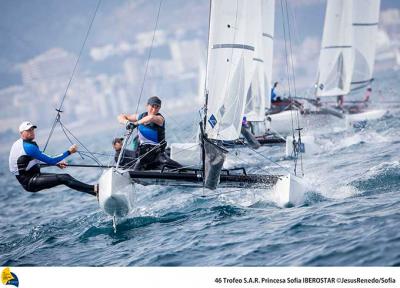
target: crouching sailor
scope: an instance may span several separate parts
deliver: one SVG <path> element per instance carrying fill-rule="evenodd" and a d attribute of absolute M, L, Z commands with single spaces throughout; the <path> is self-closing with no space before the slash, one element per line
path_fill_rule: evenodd
<path fill-rule="evenodd" d="M 40 163 L 45 163 L 51 165 L 56 165 L 61 169 L 66 168 L 67 164 L 63 159 L 64 159 L 77 151 L 77 146 L 73 145 L 66 151 L 62 154 L 55 157 L 51 157 L 40 151 L 37 143 L 33 141 L 35 138 L 35 128 L 38 128 L 30 122 L 26 121 L 19 126 L 20 138 L 12 146 L 9 157 L 9 166 L 10 172 L 14 174 L 19 182 L 26 191 L 33 192 L 37 192 L 41 190 L 51 188 L 60 185 L 65 185 L 72 189 L 94 195 L 96 195 L 98 189 L 97 185 L 88 185 L 77 180 L 68 174 L 44 173 L 40 172 Z"/>
<path fill-rule="evenodd" d="M 126 148 L 122 151 L 122 155 L 119 163 L 119 167 L 126 169 L 132 168 L 136 162 L 137 154 L 136 148 L 135 150 L 126 149 Z M 114 160 L 115 158 L 115 163 L 118 163 L 123 145 L 124 138 L 118 137 L 113 139 L 112 144 L 115 151 Z"/>
<path fill-rule="evenodd" d="M 156 96 L 148 98 L 147 107 L 147 111 L 139 115 L 135 114 L 132 115 L 122 114 L 118 116 L 118 121 L 123 124 L 125 124 L 127 129 L 131 130 L 132 129 L 138 128 L 139 144 L 137 151 L 137 159 L 133 169 L 135 171 L 167 168 L 174 169 L 181 168 L 181 165 L 167 156 L 165 152 L 166 145 L 165 136 L 165 118 L 159 113 L 161 106 L 161 100 Z"/>

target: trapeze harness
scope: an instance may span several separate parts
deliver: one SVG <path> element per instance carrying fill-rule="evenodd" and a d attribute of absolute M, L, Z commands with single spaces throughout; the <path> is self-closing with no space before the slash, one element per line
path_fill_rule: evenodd
<path fill-rule="evenodd" d="M 174 168 L 178 168 L 182 167 L 179 163 L 169 158 L 165 153 L 165 149 L 167 145 L 165 138 L 165 119 L 162 126 L 160 126 L 155 123 L 139 124 L 138 129 L 139 142 L 140 144 L 138 148 L 138 156 L 140 160 L 137 161 L 134 167 L 134 171 L 144 170 L 157 169 L 162 169 L 163 167 Z M 138 121 L 148 115 L 146 111 L 138 116 Z M 155 114 L 161 116 L 164 118 L 162 114 L 159 113 Z"/>
<path fill-rule="evenodd" d="M 10 152 L 9 161 L 9 171 L 14 174 L 19 182 L 26 191 L 32 192 L 36 192 L 41 190 L 51 188 L 63 184 L 73 189 L 90 194 L 95 195 L 94 186 L 83 183 L 75 179 L 68 174 L 41 173 L 40 168 L 40 163 L 45 163 L 50 165 L 54 165 L 61 161 L 70 155 L 69 150 L 55 157 L 50 157 L 39 150 L 39 148 L 36 142 L 20 139 L 13 144 Z"/>

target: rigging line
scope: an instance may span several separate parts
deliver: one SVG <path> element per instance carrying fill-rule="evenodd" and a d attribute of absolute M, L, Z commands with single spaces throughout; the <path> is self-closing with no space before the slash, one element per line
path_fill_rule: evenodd
<path fill-rule="evenodd" d="M 175 171 L 181 172 L 179 171 L 184 170 L 188 168 L 194 168 L 198 165 L 185 165 L 187 166 L 178 167 L 180 168 L 169 169 L 166 171 L 171 172 L 177 172 Z"/>
<path fill-rule="evenodd" d="M 179 122 L 173 117 L 169 114 L 164 111 L 163 114 L 169 118 L 167 119 L 171 119 L 176 125 L 177 123 L 177 127 L 181 126 Z M 189 131 L 190 128 L 191 132 L 193 127 L 196 123 L 192 123 L 192 125 L 187 127 L 183 129 L 180 129 L 180 131 L 184 132 Z M 183 136 L 179 136 L 175 135 L 179 142 L 180 141 L 182 143 L 184 142 L 182 138 L 181 137 Z"/>
<path fill-rule="evenodd" d="M 199 145 L 199 143 L 198 145 L 197 143 L 193 145 L 184 149 L 183 149 L 180 151 L 174 154 L 177 155 L 186 151 L 186 150 L 190 150 L 190 149 L 195 147 Z"/>
<path fill-rule="evenodd" d="M 116 169 L 120 168 L 119 167 L 119 164 L 122 158 L 122 156 L 125 150 L 125 148 L 131 137 L 133 133 L 133 130 L 127 130 L 124 136 L 125 136 L 123 142 L 120 152 L 119 156 L 118 157 L 116 165 Z"/>
<path fill-rule="evenodd" d="M 84 150 L 86 150 L 91 156 L 93 161 L 94 160 L 98 165 L 102 165 L 101 163 L 89 150 L 72 132 L 64 125 L 63 125 L 60 120 L 60 124 L 64 132 L 68 139 L 67 133 L 66 135 L 65 131 L 66 131 L 76 140 L 79 145 L 81 145 Z M 69 141 L 71 141 L 70 138 Z M 82 155 L 81 156 L 83 159 Z"/>
<path fill-rule="evenodd" d="M 139 106 L 143 92 L 148 70 L 149 63 L 152 55 L 153 46 L 156 32 L 157 31 L 160 13 L 163 0 L 160 0 L 155 24 L 154 28 L 153 33 L 151 44 L 149 51 L 148 57 L 146 63 L 145 71 L 142 83 L 138 101 L 136 109 L 135 114 L 137 114 Z"/>
<path fill-rule="evenodd" d="M 295 72 L 294 67 L 293 56 L 292 43 L 291 30 L 290 19 L 289 17 L 287 0 L 285 0 L 286 10 L 287 19 L 288 29 L 289 43 L 290 53 L 292 75 L 292 79 L 294 92 L 294 97 L 297 97 L 296 84 Z M 297 119 L 297 128 L 300 128 L 299 113 L 296 113 Z M 292 102 L 294 102 L 294 101 L 292 98 Z"/>
<path fill-rule="evenodd" d="M 291 27 L 290 23 L 289 10 L 287 0 L 285 0 L 287 18 L 288 30 L 289 41 L 290 53 L 291 62 L 292 76 L 293 86 L 294 92 L 294 96 L 297 97 L 296 84 L 295 72 L 294 68 L 293 55 L 292 44 L 291 31 L 290 33 Z M 296 110 L 297 126 L 297 128 L 300 129 L 300 125 L 299 112 L 300 111 Z M 301 154 L 300 152 L 300 159 L 301 171 L 304 176 L 303 161 L 302 152 Z M 299 135 L 299 139 L 297 140 L 301 141 L 300 136 L 301 131 L 299 130 L 298 131 Z M 292 99 L 292 103 L 296 100 Z"/>
<path fill-rule="evenodd" d="M 64 134 L 70 143 L 71 144 L 73 145 L 74 144 L 72 140 L 71 140 L 63 126 L 59 120 L 60 124 L 60 126 Z M 77 151 L 80 157 L 84 160 L 84 158 L 79 151 Z"/>
<path fill-rule="evenodd" d="M 297 23 L 295 10 L 296 10 L 295 6 L 289 7 L 291 9 L 289 9 L 291 13 L 293 20 L 294 24 L 293 27 L 295 38 L 297 45 L 301 44 L 300 39 L 302 35 L 301 30 L 298 30 L 298 26 Z"/>
<path fill-rule="evenodd" d="M 45 151 L 47 147 L 51 137 L 54 131 L 55 125 L 56 127 L 57 122 L 59 122 L 61 110 L 68 91 L 76 71 L 79 62 L 85 46 L 91 30 L 95 18 L 99 9 L 102 0 L 98 0 L 95 11 L 93 15 L 86 33 L 83 44 L 82 45 L 77 59 L 68 83 L 65 91 L 58 109 L 56 109 L 57 113 L 50 132 L 48 137 L 43 151 Z"/>
<path fill-rule="evenodd" d="M 110 154 L 102 153 L 91 152 L 81 151 L 79 152 L 82 153 L 84 155 L 90 155 L 90 154 L 102 156 L 109 158 L 109 157 L 113 157 L 115 155 Z"/>
<path fill-rule="evenodd" d="M 291 90 L 290 75 L 288 59 L 287 42 L 286 35 L 285 20 L 286 22 L 284 10 L 283 3 L 284 0 L 281 0 L 280 3 L 281 5 L 282 21 L 284 35 L 285 51 L 286 68 L 287 72 L 288 82 L 289 98 L 289 100 L 290 98 L 293 105 L 291 94 Z M 294 122 L 293 118 L 293 114 L 292 109 L 290 110 L 292 129 L 292 133 L 293 139 L 295 139 Z M 294 172 L 296 176 L 297 160 L 295 157 L 294 162 Z M 291 28 L 289 27 L 288 27 L 289 29 Z"/>
<path fill-rule="evenodd" d="M 259 155 L 263 158 L 278 166 L 287 172 L 290 173 L 290 171 L 285 167 L 274 161 L 268 157 L 262 154 L 251 147 L 249 146 L 246 147 L 248 148 L 254 152 Z M 233 156 L 240 160 L 245 162 L 249 164 L 253 164 L 252 163 L 240 157 L 237 154 L 233 154 Z M 255 167 L 258 168 L 264 171 L 265 172 L 269 173 L 269 171 L 265 168 L 258 166 Z M 246 143 L 242 140 L 240 141 L 244 144 Z M 232 155 L 231 153 L 230 155 Z"/>
<path fill-rule="evenodd" d="M 159 144 L 155 145 L 154 146 L 154 147 L 147 152 L 145 154 L 141 155 L 135 159 L 133 164 L 132 165 L 127 167 L 121 170 L 126 170 L 133 167 L 134 165 L 135 164 L 142 159 L 151 152 L 153 151 L 165 143 L 167 142 L 164 140 L 162 140 Z M 123 150 L 120 154 L 117 165 L 118 168 L 120 160 L 122 157 Z"/>
<path fill-rule="evenodd" d="M 286 22 L 283 4 L 283 0 L 280 1 L 281 5 L 282 20 L 284 36 L 285 49 L 285 53 L 286 67 L 288 80 L 289 92 L 289 98 L 292 102 L 293 101 L 291 93 L 290 72 L 290 67 L 288 61 L 288 57 L 287 42 L 286 35 L 285 20 Z M 290 111 L 292 127 L 292 133 L 293 139 L 295 139 L 295 135 L 294 124 L 292 108 Z M 297 168 L 297 158 L 295 158 L 294 161 L 294 172 L 296 176 Z M 290 31 L 290 27 L 288 27 L 289 29 Z"/>
<path fill-rule="evenodd" d="M 238 189 L 226 191 L 217 192 L 204 195 L 204 196 L 209 197 L 216 197 L 224 195 L 233 193 L 238 192 L 242 192 L 243 190 L 243 188 L 239 188 L 241 189 Z M 194 196 L 196 196 L 196 194 L 194 193 L 190 193 Z M 218 188 L 221 189 L 225 189 L 223 188 Z"/>
<path fill-rule="evenodd" d="M 280 138 L 281 138 L 281 139 L 286 141 L 286 138 L 281 134 L 277 131 L 272 128 L 269 128 L 269 130 L 273 132 L 275 134 Z"/>
<path fill-rule="evenodd" d="M 292 76 L 291 74 L 294 93 L 295 98 L 297 95 L 296 88 L 295 75 L 294 70 L 293 53 L 292 46 L 291 31 L 290 21 L 288 11 L 288 7 L 287 0 L 283 0 L 285 1 L 286 11 L 286 17 L 288 29 L 288 34 L 289 44 L 290 54 L 289 52 L 290 58 L 290 67 L 292 71 Z"/>
<path fill-rule="evenodd" d="M 103 152 L 104 153 L 96 152 L 92 152 L 94 151 L 90 152 L 95 155 L 103 156 L 108 157 L 112 157 L 113 155 L 114 154 Z M 83 153 L 87 153 L 85 152 L 80 152 Z"/>
<path fill-rule="evenodd" d="M 291 99 L 291 88 L 290 75 L 288 59 L 288 54 L 287 43 L 286 34 L 285 19 L 285 15 L 284 11 L 283 2 L 285 0 L 281 0 L 280 3 L 281 3 L 282 21 L 284 38 L 285 48 L 285 57 L 287 77 L 288 86 L 289 94 L 289 99 Z M 294 128 L 294 124 L 293 119 L 292 110 L 290 110 L 291 112 L 292 131 L 293 137 L 294 139 L 294 133 L 295 135 Z"/>

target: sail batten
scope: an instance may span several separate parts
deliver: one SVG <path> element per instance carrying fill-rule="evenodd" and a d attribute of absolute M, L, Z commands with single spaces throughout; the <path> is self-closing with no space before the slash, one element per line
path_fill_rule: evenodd
<path fill-rule="evenodd" d="M 321 49 L 339 49 L 348 48 L 352 48 L 352 46 L 346 45 L 341 45 L 343 46 L 337 45 L 333 46 L 326 46 Z"/>
<path fill-rule="evenodd" d="M 380 23 L 376 22 L 374 23 L 354 23 L 351 25 L 356 26 L 376 26 Z"/>
<path fill-rule="evenodd" d="M 243 44 L 214 44 L 212 48 L 212 49 L 227 48 L 238 49 L 242 49 L 254 51 L 256 49 L 252 46 Z"/>

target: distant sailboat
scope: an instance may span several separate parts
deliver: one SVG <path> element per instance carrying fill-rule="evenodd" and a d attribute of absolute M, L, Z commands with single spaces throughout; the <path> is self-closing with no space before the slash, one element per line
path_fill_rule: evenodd
<path fill-rule="evenodd" d="M 327 4 L 322 44 L 318 68 L 318 72 L 316 88 L 316 97 L 322 97 L 341 96 L 351 95 L 352 91 L 367 87 L 372 81 L 373 69 L 374 65 L 377 28 L 379 17 L 380 0 L 328 0 Z M 348 105 L 343 106 L 343 110 L 346 115 L 348 122 L 377 119 L 383 116 L 387 110 L 374 110 L 366 111 L 366 101 L 365 107 L 360 107 L 361 100 L 358 105 Z"/>

